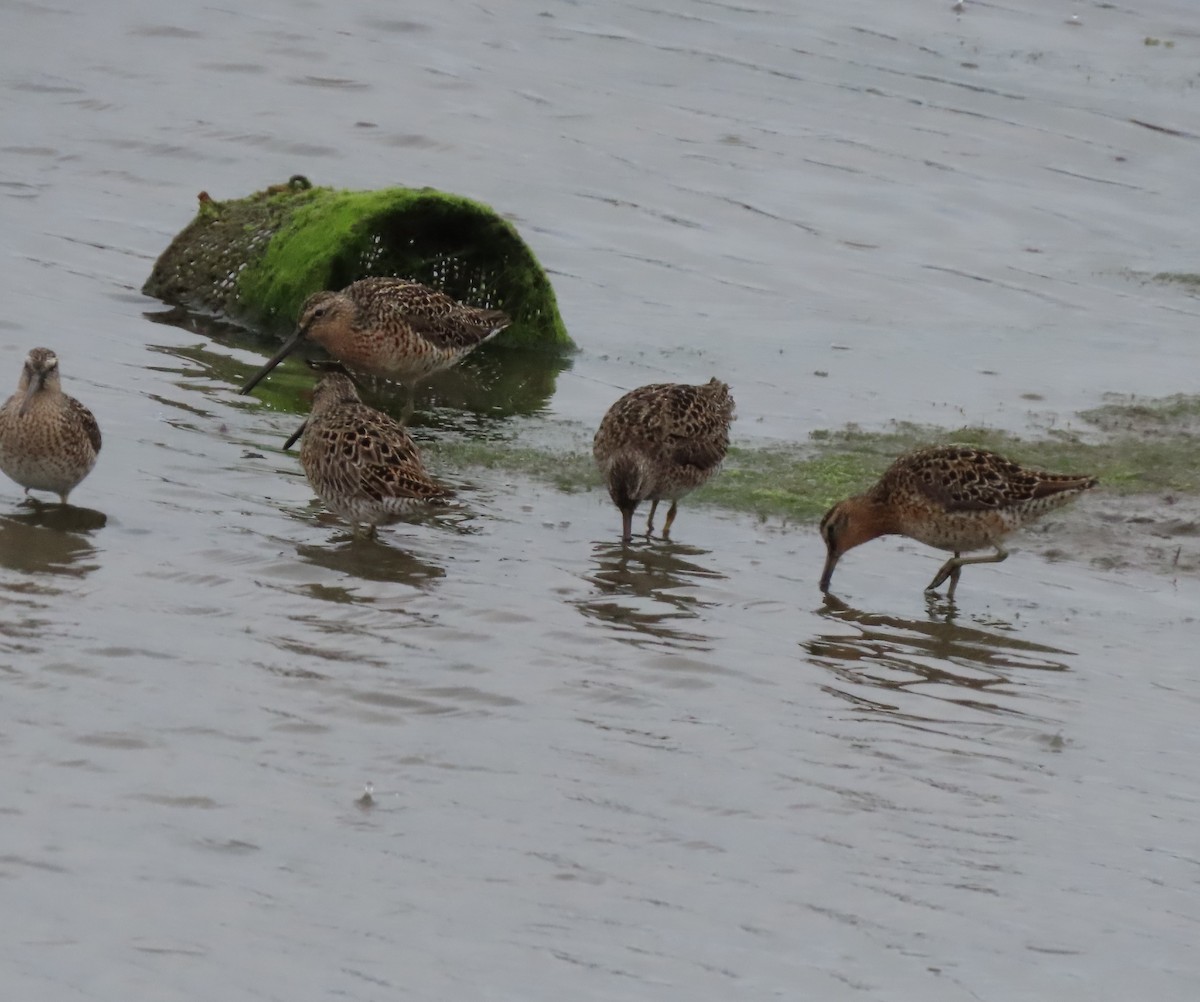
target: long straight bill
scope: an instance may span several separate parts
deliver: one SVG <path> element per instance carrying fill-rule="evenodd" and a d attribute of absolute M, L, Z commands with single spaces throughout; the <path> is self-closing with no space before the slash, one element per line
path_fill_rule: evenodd
<path fill-rule="evenodd" d="M 255 386 L 265 378 L 272 370 L 298 346 L 304 334 L 304 329 L 298 327 L 273 357 L 241 388 L 240 393 L 247 394 L 251 392 Z"/>

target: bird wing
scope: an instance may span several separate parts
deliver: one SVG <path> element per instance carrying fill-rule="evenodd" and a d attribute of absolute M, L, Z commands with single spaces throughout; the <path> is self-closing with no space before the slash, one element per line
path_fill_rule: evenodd
<path fill-rule="evenodd" d="M 355 447 L 355 466 L 358 472 L 358 487 L 376 500 L 392 497 L 409 497 L 425 500 L 446 496 L 449 492 L 425 471 L 419 450 L 402 425 L 389 423 L 385 428 L 359 422 L 352 430 Z"/>
<path fill-rule="evenodd" d="M 390 498 L 410 498 L 427 502 L 440 502 L 450 497 L 453 492 L 435 480 L 422 469 L 389 465 L 363 464 L 359 477 L 361 489 L 374 499 L 380 501 Z"/>
<path fill-rule="evenodd" d="M 700 392 L 706 388 L 679 384 L 650 384 L 631 391 L 614 403 L 603 419 L 594 439 L 594 454 L 601 459 L 620 449 L 631 448 L 652 456 L 661 456 L 671 463 L 708 469 L 722 461 L 727 451 L 729 424 L 732 419 L 732 400 L 716 406 Z"/>
<path fill-rule="evenodd" d="M 1027 469 L 995 453 L 982 449 L 952 446 L 928 450 L 912 458 L 907 468 L 895 472 L 910 479 L 911 486 L 931 501 L 951 512 L 996 510 L 1071 490 L 1080 490 L 1095 484 L 1093 478 L 1070 475 L 1051 474 Z"/>
<path fill-rule="evenodd" d="M 364 309 L 364 313 L 388 313 L 435 346 L 443 348 L 471 348 L 511 324 L 510 318 L 501 310 L 479 308 L 466 305 L 443 292 L 413 281 L 396 278 L 373 278 L 355 283 L 355 299 L 365 306 L 370 299 L 372 310 Z"/>
<path fill-rule="evenodd" d="M 403 426 L 362 403 L 348 405 L 331 421 L 310 420 L 306 436 L 315 433 L 326 441 L 325 452 L 339 459 L 324 466 L 323 474 L 343 495 L 352 496 L 363 493 L 377 501 L 392 497 L 431 500 L 448 497 L 452 492 L 429 475 L 424 468 L 419 450 Z"/>
<path fill-rule="evenodd" d="M 73 419 L 81 424 L 88 437 L 94 451 L 97 455 L 101 448 L 102 441 L 100 429 L 94 416 L 89 409 L 73 397 L 66 397 Z"/>
<path fill-rule="evenodd" d="M 704 388 L 687 385 L 676 385 L 665 399 L 664 429 L 668 452 L 674 462 L 706 469 L 722 462 L 728 449 L 732 406 L 714 408 L 710 400 L 700 391 Z"/>
<path fill-rule="evenodd" d="M 511 320 L 501 311 L 468 307 L 451 300 L 455 308 L 455 312 L 435 313 L 408 313 L 405 318 L 414 332 L 439 348 L 470 348 L 480 343 L 511 324 Z"/>

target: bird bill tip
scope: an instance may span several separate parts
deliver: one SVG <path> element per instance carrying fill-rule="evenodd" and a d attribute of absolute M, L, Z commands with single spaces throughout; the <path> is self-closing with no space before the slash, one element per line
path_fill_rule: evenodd
<path fill-rule="evenodd" d="M 838 559 L 831 551 L 827 557 L 823 571 L 819 581 L 819 587 L 822 592 L 829 593 L 833 573 Z"/>

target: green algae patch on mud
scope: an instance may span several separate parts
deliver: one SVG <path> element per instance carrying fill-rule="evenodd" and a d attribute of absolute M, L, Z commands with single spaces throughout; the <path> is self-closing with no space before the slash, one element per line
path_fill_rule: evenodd
<path fill-rule="evenodd" d="M 1181 394 L 1149 400 L 1129 396 L 1109 394 L 1101 406 L 1080 413 L 1081 418 L 1111 435 L 1125 435 L 1141 437 L 1155 436 L 1200 435 L 1200 396 Z"/>
<path fill-rule="evenodd" d="M 789 521 L 814 521 L 839 499 L 858 492 L 886 467 L 886 459 L 866 451 L 812 454 L 811 448 L 802 446 L 777 446 L 754 448 L 741 446 L 732 448 L 721 473 L 693 495 L 696 501 L 757 515 L 761 518 L 777 516 Z"/>
<path fill-rule="evenodd" d="M 1149 399 L 1112 395 L 1099 407 L 1082 412 L 1080 416 L 1104 435 L 1092 450 L 1103 486 L 1123 493 L 1165 492 L 1191 495 L 1200 494 L 1200 395 L 1179 394 L 1163 398 Z"/>
<path fill-rule="evenodd" d="M 159 258 L 142 291 L 170 303 L 224 315 L 248 327 L 277 335 L 291 328 L 303 299 L 319 289 L 341 289 L 360 277 L 395 274 L 427 284 L 475 306 L 504 309 L 514 322 L 494 340 L 498 346 L 564 351 L 574 348 L 561 317 L 551 282 L 533 253 L 511 224 L 483 202 L 429 188 L 391 188 L 373 191 L 350 191 L 313 187 L 300 177 L 276 186 L 242 199 L 217 202 L 203 194 L 197 215 Z"/>
<path fill-rule="evenodd" d="M 1161 272 L 1153 275 L 1153 280 L 1162 283 L 1182 286 L 1194 294 L 1200 294 L 1200 273 L 1176 272 Z"/>
<path fill-rule="evenodd" d="M 536 481 L 549 484 L 566 493 L 574 493 L 602 487 L 600 476 L 590 453 L 579 451 L 562 452 L 551 449 L 519 445 L 509 440 L 442 438 L 421 447 L 447 467 L 466 469 L 502 470 L 525 475 Z"/>

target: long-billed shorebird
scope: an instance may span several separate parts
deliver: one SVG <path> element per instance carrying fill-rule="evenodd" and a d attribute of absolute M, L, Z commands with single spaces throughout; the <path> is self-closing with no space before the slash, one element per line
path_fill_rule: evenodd
<path fill-rule="evenodd" d="M 1009 556 L 1001 543 L 1008 534 L 1067 503 L 1099 482 L 1093 476 L 1049 473 L 1023 468 L 992 451 L 966 446 L 938 446 L 898 458 L 868 492 L 839 502 L 823 517 L 819 528 L 828 550 L 819 586 L 827 593 L 837 561 L 847 550 L 882 535 L 901 534 L 952 553 L 925 590 L 930 594 L 949 579 L 947 597 L 952 600 L 963 565 L 1004 561 Z M 961 553 L 994 548 L 992 555 L 962 557 Z"/>
<path fill-rule="evenodd" d="M 33 348 L 26 358 L 17 390 L 0 408 L 0 470 L 25 489 L 50 491 L 58 494 L 62 503 L 66 504 L 69 493 L 84 479 L 94 466 L 101 447 L 100 429 L 92 413 L 76 399 L 64 393 L 61 388 L 58 357 L 48 348 Z"/>
<path fill-rule="evenodd" d="M 363 403 L 352 381 L 342 373 L 325 375 L 316 386 L 311 412 L 304 426 L 300 460 L 310 485 L 328 508 L 350 523 L 355 536 L 363 526 L 368 536 L 374 535 L 376 526 L 391 522 L 433 506 L 444 504 L 453 492 L 426 473 L 419 450 L 404 427 L 389 416 Z"/>
<path fill-rule="evenodd" d="M 338 292 L 322 291 L 312 294 L 302 305 L 294 332 L 272 358 L 242 387 L 240 393 L 248 393 L 306 339 L 321 346 L 334 358 L 356 372 L 384 378 L 406 384 L 411 399 L 412 387 L 419 381 L 440 370 L 451 367 L 473 349 L 508 326 L 511 321 L 503 311 L 468 306 L 439 291 L 401 278 L 376 277 L 360 279 Z"/>
<path fill-rule="evenodd" d="M 735 406 L 727 385 L 714 378 L 702 385 L 666 383 L 641 386 L 618 399 L 605 415 L 594 438 L 593 454 L 612 499 L 622 514 L 622 540 L 631 539 L 633 514 L 640 501 L 652 501 L 646 532 L 652 532 L 655 512 L 660 499 L 672 502 L 663 527 L 663 537 L 668 539 L 680 499 L 716 475 L 728 450 L 730 425 Z"/>

